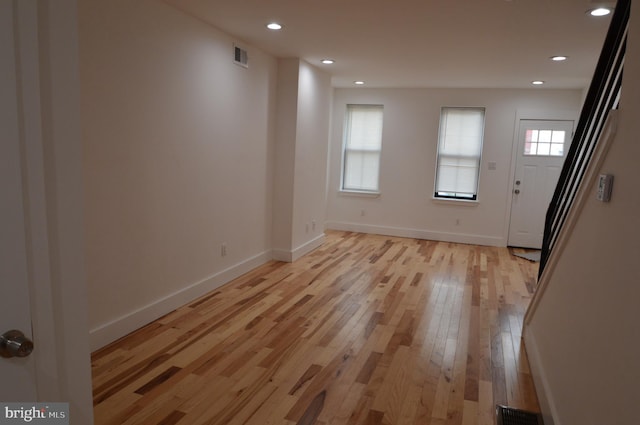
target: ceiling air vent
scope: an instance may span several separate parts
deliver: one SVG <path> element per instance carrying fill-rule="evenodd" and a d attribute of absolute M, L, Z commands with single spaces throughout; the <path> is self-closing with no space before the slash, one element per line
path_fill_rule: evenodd
<path fill-rule="evenodd" d="M 248 68 L 248 54 L 246 50 L 234 44 L 234 63 L 243 67 Z"/>

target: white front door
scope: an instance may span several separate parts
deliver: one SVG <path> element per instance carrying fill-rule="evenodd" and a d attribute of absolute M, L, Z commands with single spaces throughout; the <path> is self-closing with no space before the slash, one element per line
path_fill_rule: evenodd
<path fill-rule="evenodd" d="M 554 192 L 572 136 L 574 121 L 554 120 L 520 120 L 515 175 L 512 187 L 512 203 L 508 242 L 509 246 L 541 249 L 545 218 L 546 212 Z"/>
<path fill-rule="evenodd" d="M 14 2 L 1 0 L 0 5 L 0 127 L 2 134 L 0 144 L 0 194 L 1 198 L 0 219 L 0 334 L 13 329 L 23 332 L 27 337 L 32 338 L 32 334 L 26 247 L 26 232 L 24 208 L 25 199 L 22 181 L 24 175 L 21 156 L 19 109 L 17 89 L 13 10 Z M 0 401 L 36 401 L 35 361 L 33 355 L 22 358 L 0 358 L 0 374 L 2 378 L 0 388 Z"/>

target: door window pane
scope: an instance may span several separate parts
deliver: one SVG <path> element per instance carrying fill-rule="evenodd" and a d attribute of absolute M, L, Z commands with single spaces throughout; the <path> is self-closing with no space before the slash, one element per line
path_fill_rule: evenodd
<path fill-rule="evenodd" d="M 564 154 L 565 131 L 551 130 L 531 130 L 527 129 L 525 134 L 524 155 L 533 156 L 563 156 Z"/>

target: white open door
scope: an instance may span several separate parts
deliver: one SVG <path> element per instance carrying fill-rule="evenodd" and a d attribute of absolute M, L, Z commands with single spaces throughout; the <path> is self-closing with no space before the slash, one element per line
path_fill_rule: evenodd
<path fill-rule="evenodd" d="M 520 120 L 516 164 L 516 168 L 513 186 L 512 204 L 509 231 L 508 246 L 541 249 L 546 211 L 553 195 L 572 136 L 574 121 L 566 120 L 524 120 Z"/>
<path fill-rule="evenodd" d="M 2 132 L 2 141 L 0 145 L 0 197 L 1 201 L 0 216 L 0 327 L 0 357 L 0 374 L 3 382 L 11 385 L 0 385 L 0 402 L 36 401 L 36 387 L 35 364 L 33 356 L 20 357 L 31 353 L 27 349 L 28 341 L 18 341 L 17 335 L 9 335 L 6 331 L 17 330 L 23 332 L 27 338 L 32 339 L 30 302 L 28 286 L 28 276 L 25 215 L 24 210 L 23 174 L 21 155 L 19 115 L 17 85 L 13 2 L 1 0 L 0 7 L 0 118 L 0 128 Z"/>
<path fill-rule="evenodd" d="M 82 232 L 82 172 L 80 127 L 76 0 L 0 0 L 0 304 L 0 336 L 11 330 L 19 330 L 34 343 L 34 350 L 29 356 L 21 357 L 20 337 L 0 337 L 0 383 L 0 402 L 69 402 L 71 423 L 88 424 L 93 423 L 86 292 Z"/>

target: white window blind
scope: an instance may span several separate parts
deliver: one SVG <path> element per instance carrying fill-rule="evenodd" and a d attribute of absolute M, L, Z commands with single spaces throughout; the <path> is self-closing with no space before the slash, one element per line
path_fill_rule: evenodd
<path fill-rule="evenodd" d="M 441 112 L 436 177 L 435 197 L 477 200 L 477 195 L 484 126 L 484 108 L 456 108 L 444 107 Z"/>
<path fill-rule="evenodd" d="M 383 105 L 347 105 L 347 110 L 345 124 L 343 160 L 342 191 L 354 191 L 379 192 L 379 171 L 382 137 Z"/>

